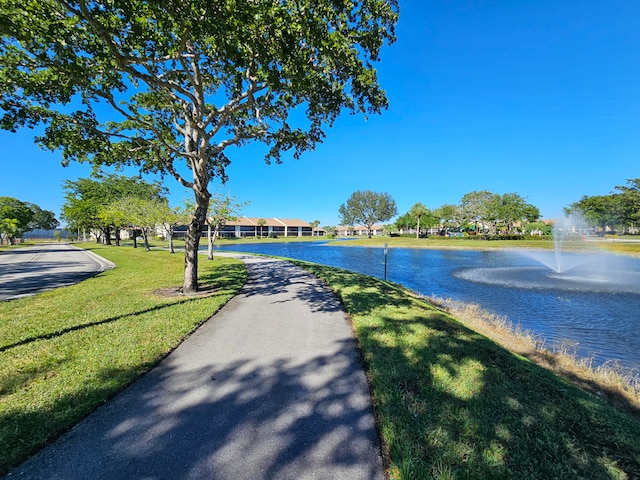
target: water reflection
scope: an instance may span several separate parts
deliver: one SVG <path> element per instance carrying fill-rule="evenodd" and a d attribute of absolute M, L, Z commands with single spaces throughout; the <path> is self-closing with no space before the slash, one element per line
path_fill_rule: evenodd
<path fill-rule="evenodd" d="M 628 368 L 640 369 L 640 337 L 636 334 L 640 323 L 640 260 L 626 257 L 616 266 L 618 287 L 603 283 L 594 276 L 581 276 L 574 272 L 575 278 L 556 278 L 533 258 L 514 251 L 443 250 L 394 248 L 388 251 L 387 280 L 401 284 L 421 294 L 476 303 L 490 312 L 507 317 L 514 323 L 543 335 L 549 343 L 566 339 L 573 344 L 580 355 L 593 356 L 596 365 L 615 358 Z M 299 259 L 350 270 L 382 278 L 384 273 L 384 256 L 381 248 L 327 246 L 323 242 L 311 243 L 249 244 L 217 247 L 231 250 L 266 254 Z M 614 261 L 619 262 L 622 257 L 615 257 Z"/>

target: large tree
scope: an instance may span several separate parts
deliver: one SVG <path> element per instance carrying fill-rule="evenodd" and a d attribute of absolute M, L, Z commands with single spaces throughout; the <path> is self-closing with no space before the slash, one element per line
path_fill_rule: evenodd
<path fill-rule="evenodd" d="M 341 112 L 378 113 L 387 106 L 386 97 L 378 82 L 374 66 L 383 44 L 393 42 L 398 10 L 398 0 L 224 0 L 216 1 L 186 0 L 114 0 L 107 3 L 87 0 L 46 0 L 36 1 L 0 0 L 0 63 L 0 106 L 5 113 L 0 125 L 9 130 L 45 123 L 44 133 L 36 140 L 48 149 L 62 149 L 64 161 L 90 161 L 96 165 L 137 164 L 145 171 L 169 173 L 194 193 L 196 208 L 186 236 L 184 292 L 197 291 L 197 256 L 200 233 L 205 222 L 210 196 L 208 186 L 213 177 L 226 180 L 227 148 L 256 140 L 268 145 L 266 160 L 280 162 L 282 151 L 293 150 L 295 158 L 324 139 L 324 125 L 331 125 Z"/>
<path fill-rule="evenodd" d="M 495 224 L 504 227 L 507 233 L 512 233 L 516 223 L 525 224 L 529 222 L 534 222 L 540 218 L 540 213 L 538 208 L 531 204 L 527 203 L 525 198 L 516 193 L 506 193 L 495 197 L 495 201 L 491 209 L 495 220 Z"/>
<path fill-rule="evenodd" d="M 375 223 L 387 221 L 397 214 L 397 209 L 395 201 L 388 193 L 380 193 L 368 190 L 354 192 L 349 198 L 346 203 L 339 206 L 339 211 L 343 225 L 352 225 L 356 223 L 360 223 L 367 227 L 368 235 L 371 239 L 372 228 Z"/>
<path fill-rule="evenodd" d="M 627 185 L 616 186 L 615 188 L 620 192 L 620 210 L 623 217 L 623 221 L 627 226 L 635 222 L 640 221 L 640 178 L 627 179 Z"/>
<path fill-rule="evenodd" d="M 27 205 L 33 213 L 32 221 L 27 225 L 28 230 L 40 229 L 47 230 L 52 230 L 57 228 L 60 224 L 56 218 L 54 212 L 42 209 L 37 205 L 33 203 L 27 203 Z"/>
<path fill-rule="evenodd" d="M 571 204 L 565 211 L 566 214 L 579 214 L 592 225 L 594 226 L 604 235 L 608 227 L 613 229 L 618 225 L 624 225 L 625 221 L 624 211 L 624 206 L 621 194 L 612 194 L 608 195 L 584 196 L 578 201 Z"/>
<path fill-rule="evenodd" d="M 0 236 L 2 240 L 7 240 L 11 243 L 22 236 L 24 232 L 40 228 L 40 229 L 51 230 L 56 228 L 59 224 L 53 212 L 41 209 L 41 207 L 33 203 L 27 202 L 11 197 L 0 197 Z"/>
<path fill-rule="evenodd" d="M 462 223 L 462 215 L 459 207 L 452 204 L 444 204 L 437 208 L 433 213 L 435 217 L 440 225 L 440 235 L 444 236 L 448 234 L 450 229 L 460 227 Z"/>
<path fill-rule="evenodd" d="M 12 197 L 0 197 L 0 235 L 3 239 L 7 239 L 10 243 L 14 243 L 15 239 L 20 237 L 27 229 L 34 216 L 34 212 L 30 209 L 28 204 Z"/>
<path fill-rule="evenodd" d="M 485 190 L 470 192 L 464 195 L 460 201 L 459 208 L 461 215 L 463 221 L 474 226 L 474 232 L 478 232 L 479 223 L 491 224 L 496 213 L 492 210 L 497 203 L 499 195 Z"/>
<path fill-rule="evenodd" d="M 617 185 L 613 193 L 606 195 L 584 196 L 564 209 L 566 214 L 580 214 L 593 225 L 599 228 L 603 233 L 610 229 L 614 229 L 629 227 L 640 220 L 640 178 L 627 179 L 627 185 Z"/>

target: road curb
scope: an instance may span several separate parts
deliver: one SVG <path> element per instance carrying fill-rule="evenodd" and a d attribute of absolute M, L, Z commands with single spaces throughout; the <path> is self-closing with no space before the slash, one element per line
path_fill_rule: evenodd
<path fill-rule="evenodd" d="M 115 268 L 116 266 L 114 263 L 100 256 L 95 253 L 85 249 L 76 246 L 71 244 L 68 244 L 71 248 L 85 252 L 88 255 L 97 263 L 99 264 L 100 268 L 100 272 L 102 272 Z"/>

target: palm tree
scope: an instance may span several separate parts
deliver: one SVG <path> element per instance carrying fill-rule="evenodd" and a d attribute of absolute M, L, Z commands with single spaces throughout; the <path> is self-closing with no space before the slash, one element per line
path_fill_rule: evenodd
<path fill-rule="evenodd" d="M 416 238 L 419 238 L 420 230 L 420 223 L 421 217 L 427 215 L 429 212 L 428 208 L 422 203 L 418 202 L 411 207 L 410 211 L 410 215 L 417 219 Z"/>
<path fill-rule="evenodd" d="M 257 225 L 260 226 L 260 235 L 261 239 L 263 235 L 263 231 L 262 229 L 263 227 L 266 223 L 265 219 L 261 218 L 257 221 Z"/>
<path fill-rule="evenodd" d="M 313 233 L 317 228 L 321 222 L 318 220 L 314 220 L 313 222 L 309 222 L 309 223 L 312 228 L 312 236 L 314 236 L 314 233 Z M 316 234 L 317 236 L 317 231 Z"/>

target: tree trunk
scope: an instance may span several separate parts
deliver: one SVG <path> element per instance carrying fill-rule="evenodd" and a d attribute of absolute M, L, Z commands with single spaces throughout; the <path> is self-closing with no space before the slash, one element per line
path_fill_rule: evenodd
<path fill-rule="evenodd" d="M 120 246 L 120 239 L 121 241 L 120 234 L 120 230 L 121 229 L 117 228 L 115 230 L 115 238 L 116 246 Z"/>
<path fill-rule="evenodd" d="M 209 260 L 213 260 L 213 249 L 212 232 L 212 228 L 210 224 L 208 224 L 207 232 L 208 248 L 208 252 L 207 259 Z"/>
<path fill-rule="evenodd" d="M 168 229 L 169 243 L 169 250 L 171 254 L 174 254 L 175 253 L 174 249 L 173 238 L 173 226 L 170 226 Z"/>
<path fill-rule="evenodd" d="M 146 251 L 150 251 L 150 248 L 148 238 L 149 234 L 148 229 L 144 228 L 142 231 L 145 244 L 145 249 Z"/>
<path fill-rule="evenodd" d="M 201 231 L 205 222 L 210 196 L 206 188 L 204 193 L 194 190 L 196 195 L 196 210 L 189 224 L 185 239 L 185 262 L 183 288 L 183 294 L 189 294 L 196 293 L 198 289 L 198 253 Z"/>
<path fill-rule="evenodd" d="M 217 226 L 213 229 L 213 233 L 209 232 L 208 242 L 209 258 L 208 256 L 209 261 L 214 259 L 213 250 L 213 246 L 216 240 L 219 233 L 219 229 Z"/>

